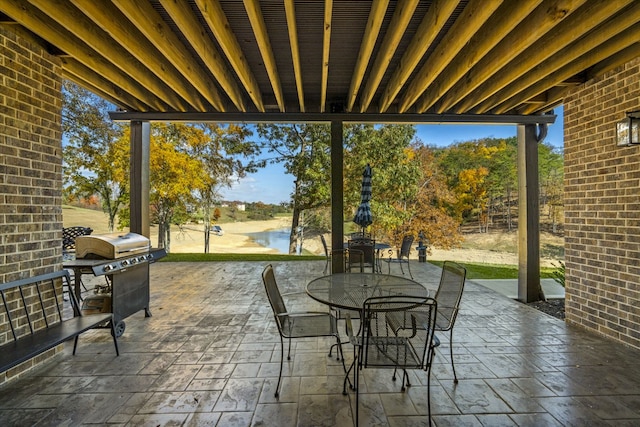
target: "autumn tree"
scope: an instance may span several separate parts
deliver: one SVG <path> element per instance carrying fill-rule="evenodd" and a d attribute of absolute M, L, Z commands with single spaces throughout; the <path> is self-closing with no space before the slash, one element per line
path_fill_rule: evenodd
<path fill-rule="evenodd" d="M 455 144 L 440 152 L 438 158 L 438 165 L 444 171 L 448 181 L 448 185 L 453 189 L 456 195 L 460 210 L 463 214 L 463 218 L 468 217 L 475 217 L 478 221 L 480 231 L 486 231 L 487 224 L 488 190 L 490 181 L 488 180 L 490 159 L 497 150 L 484 140 L 475 140 Z"/>
<path fill-rule="evenodd" d="M 108 116 L 108 111 L 114 110 L 114 105 L 68 81 L 63 80 L 63 91 L 62 126 L 64 143 L 63 154 L 63 164 L 65 191 L 68 197 L 89 199 L 98 194 L 102 209 L 107 214 L 109 230 L 113 231 L 115 227 L 115 220 L 120 209 L 128 203 L 128 176 L 129 142 L 122 137 L 125 128 L 111 121 Z"/>
<path fill-rule="evenodd" d="M 459 230 L 460 222 L 460 215 L 456 210 L 458 206 L 456 196 L 451 189 L 447 186 L 446 177 L 438 170 L 433 149 L 427 146 L 423 145 L 421 141 L 416 141 L 413 146 L 416 161 L 420 164 L 420 171 L 416 196 L 408 208 L 412 216 L 403 229 L 403 233 L 409 233 L 415 236 L 423 235 L 426 240 L 422 242 L 429 248 L 436 247 L 444 249 L 450 249 L 458 246 L 463 240 Z"/>
<path fill-rule="evenodd" d="M 175 123 L 168 124 L 154 124 L 151 128 L 150 157 L 150 200 L 152 217 L 158 225 L 158 246 L 165 248 L 169 253 L 171 240 L 170 227 L 172 223 L 184 223 L 189 206 L 195 205 L 194 192 L 204 187 L 207 178 L 202 161 L 190 155 L 186 148 L 198 143 L 202 137 L 202 132 L 189 125 Z"/>

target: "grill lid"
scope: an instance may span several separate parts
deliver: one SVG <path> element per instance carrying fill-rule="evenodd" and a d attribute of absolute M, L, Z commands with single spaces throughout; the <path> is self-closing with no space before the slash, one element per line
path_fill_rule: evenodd
<path fill-rule="evenodd" d="M 134 233 L 129 233 L 125 234 L 119 233 L 112 233 L 110 234 L 79 236 L 76 239 L 76 258 L 97 259 L 115 259 L 145 253 L 149 252 L 150 248 L 150 241 L 147 237 Z"/>

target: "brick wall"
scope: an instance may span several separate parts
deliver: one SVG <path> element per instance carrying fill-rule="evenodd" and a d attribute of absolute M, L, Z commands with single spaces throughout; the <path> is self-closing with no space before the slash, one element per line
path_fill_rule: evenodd
<path fill-rule="evenodd" d="M 62 209 L 61 86 L 61 71 L 58 59 L 48 54 L 34 40 L 16 35 L 7 27 L 0 26 L 0 168 L 0 283 L 34 275 L 59 270 L 62 266 Z M 0 383 L 21 372 L 49 355 L 45 355 L 1 375 Z M 0 331 L 3 328 L 0 314 Z"/>
<path fill-rule="evenodd" d="M 640 110 L 640 57 L 624 66 L 576 88 L 564 101 L 565 155 L 565 249 L 566 271 L 566 320 L 640 349 L 640 146 L 620 147 L 616 145 L 616 123 L 624 118 L 626 112 Z"/>

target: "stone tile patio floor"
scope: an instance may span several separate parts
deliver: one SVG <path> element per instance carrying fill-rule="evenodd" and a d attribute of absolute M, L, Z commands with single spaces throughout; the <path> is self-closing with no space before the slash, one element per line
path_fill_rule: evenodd
<path fill-rule="evenodd" d="M 0 426 L 120 425 L 133 426 L 352 426 L 353 394 L 342 396 L 343 371 L 341 362 L 327 356 L 331 339 L 310 339 L 294 341 L 291 361 L 286 363 L 280 399 L 274 399 L 280 356 L 278 335 L 260 278 L 265 262 L 161 263 L 151 265 L 151 318 L 145 318 L 143 310 L 126 319 L 126 329 L 120 341 L 121 356 L 116 358 L 108 330 L 95 330 L 81 336 L 77 356 L 71 356 L 72 343 L 59 355 L 39 369 L 0 388 Z M 447 333 L 440 336 L 443 343 L 432 371 L 432 409 L 435 426 L 640 426 L 640 350 L 630 349 L 577 328 L 468 280 L 454 337 L 454 350 L 459 383 L 454 385 L 448 355 Z M 404 394 L 390 378 L 390 371 L 365 370 L 361 380 L 361 426 L 427 426 L 425 373 L 412 373 L 413 385 Z M 275 273 L 291 309 L 326 309 L 303 294 L 306 283 L 323 272 L 324 261 L 305 262 L 274 262 Z M 441 270 L 428 263 L 411 263 L 415 279 L 435 290 Z M 344 350 L 348 363 L 352 353 L 347 343 Z M 105 278 L 90 278 L 91 283 Z"/>

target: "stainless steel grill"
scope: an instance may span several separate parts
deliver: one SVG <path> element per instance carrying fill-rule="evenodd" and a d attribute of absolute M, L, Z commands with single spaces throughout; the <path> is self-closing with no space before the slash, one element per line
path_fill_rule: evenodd
<path fill-rule="evenodd" d="M 150 241 L 147 237 L 134 233 L 113 233 L 99 235 L 79 236 L 76 240 L 76 256 L 74 260 L 65 261 L 64 267 L 73 270 L 75 275 L 75 291 L 78 296 L 81 291 L 81 274 L 92 274 L 96 276 L 106 276 L 107 286 L 82 299 L 83 303 L 82 309 L 86 312 L 105 311 L 111 311 L 114 316 L 115 327 L 117 336 L 124 334 L 125 324 L 123 319 L 139 311 L 144 309 L 146 317 L 150 317 L 149 302 L 150 298 L 149 283 L 149 264 L 167 255 L 164 249 L 151 249 Z"/>

